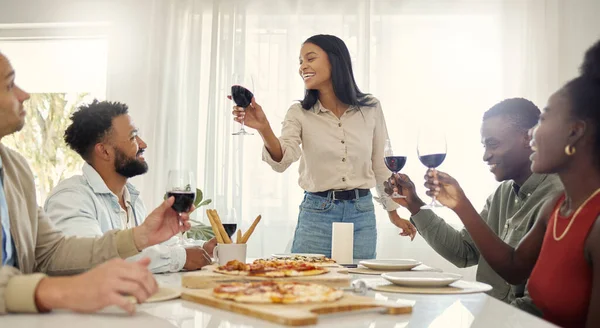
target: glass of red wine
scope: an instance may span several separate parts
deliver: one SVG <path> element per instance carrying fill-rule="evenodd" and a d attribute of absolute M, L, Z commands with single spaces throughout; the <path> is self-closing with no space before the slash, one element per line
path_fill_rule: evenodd
<path fill-rule="evenodd" d="M 418 135 L 417 150 L 420 162 L 430 169 L 433 169 L 433 173 L 436 174 L 435 169 L 442 164 L 445 159 L 447 152 L 446 134 L 442 129 L 432 128 L 425 128 L 420 130 Z M 434 195 L 430 204 L 423 205 L 420 209 L 429 209 L 445 207 L 437 201 Z"/>
<path fill-rule="evenodd" d="M 237 223 L 223 223 L 224 228 L 229 237 L 231 238 L 236 231 L 237 229 Z"/>
<path fill-rule="evenodd" d="M 255 89 L 254 88 L 253 78 L 249 76 L 234 75 L 233 80 L 233 84 L 231 87 L 231 94 L 229 98 L 235 102 L 236 106 L 243 108 L 244 110 L 249 106 L 254 95 L 251 90 Z M 253 135 L 253 133 L 245 131 L 245 127 L 243 119 L 241 122 L 241 127 L 239 131 L 231 134 L 233 135 Z"/>
<path fill-rule="evenodd" d="M 234 210 L 233 208 L 228 211 L 222 211 L 222 213 L 226 213 L 221 219 L 222 224 L 228 236 L 234 240 L 236 231 L 237 231 L 237 217 L 235 209 Z"/>
<path fill-rule="evenodd" d="M 168 172 L 167 193 L 167 198 L 172 196 L 176 199 L 171 207 L 179 214 L 189 212 L 194 202 L 196 195 L 196 187 L 193 172 L 188 170 L 171 170 Z M 183 232 L 179 237 L 178 245 L 184 245 Z"/>
<path fill-rule="evenodd" d="M 401 171 L 404 166 L 405 166 L 407 158 L 406 153 L 401 152 L 392 150 L 391 141 L 387 138 L 384 150 L 384 161 L 388 169 L 395 174 Z M 393 198 L 406 198 L 406 196 L 401 195 L 395 190 L 391 196 Z M 400 185 L 396 187 L 401 188 Z"/>

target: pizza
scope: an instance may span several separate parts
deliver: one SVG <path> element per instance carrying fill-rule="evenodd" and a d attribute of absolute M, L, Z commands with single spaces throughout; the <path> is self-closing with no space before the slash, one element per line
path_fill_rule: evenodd
<path fill-rule="evenodd" d="M 321 269 L 324 266 L 338 266 L 334 260 L 323 258 L 318 259 L 314 258 L 298 257 L 293 259 L 291 258 L 279 258 L 263 259 L 259 259 L 255 260 L 252 264 L 258 264 L 268 266 L 283 266 L 288 265 L 299 266 L 305 264 L 311 265 Z M 318 260 L 322 261 L 318 261 L 312 262 L 309 260 Z M 307 260 L 304 259 L 311 259 Z"/>
<path fill-rule="evenodd" d="M 251 264 L 247 264 L 236 260 L 233 260 L 226 263 L 226 265 L 220 266 L 214 269 L 215 272 L 230 275 L 252 276 L 261 277 L 269 277 L 273 278 L 280 277 L 286 277 L 309 276 L 322 274 L 328 272 L 327 269 L 310 264 L 302 262 L 291 263 L 285 262 L 265 260 L 258 260 Z"/>
<path fill-rule="evenodd" d="M 304 262 L 309 263 L 317 265 L 332 265 L 337 263 L 336 261 L 330 258 L 324 257 L 312 257 L 300 255 L 291 255 L 288 257 L 281 257 L 273 258 L 270 260 L 279 261 L 283 261 Z"/>
<path fill-rule="evenodd" d="M 319 284 L 300 282 L 280 282 L 272 281 L 221 284 L 213 289 L 213 296 L 220 299 L 224 299 L 244 303 L 277 303 L 282 304 L 305 303 L 330 302 L 339 299 L 343 296 L 343 291 Z"/>

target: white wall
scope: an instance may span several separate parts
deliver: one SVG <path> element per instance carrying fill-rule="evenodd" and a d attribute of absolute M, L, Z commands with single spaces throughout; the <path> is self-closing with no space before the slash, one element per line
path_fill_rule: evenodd
<path fill-rule="evenodd" d="M 578 72 L 579 65 L 581 64 L 584 51 L 593 43 L 600 38 L 600 1 L 596 0 L 584 0 L 564 1 L 560 1 L 560 15 L 561 21 L 559 32 L 560 37 L 559 42 L 560 60 L 559 79 L 564 82 L 574 77 Z"/>

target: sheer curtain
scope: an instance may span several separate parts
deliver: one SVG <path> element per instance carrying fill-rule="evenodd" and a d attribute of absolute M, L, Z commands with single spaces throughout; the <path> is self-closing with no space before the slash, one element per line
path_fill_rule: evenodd
<path fill-rule="evenodd" d="M 575 72 L 583 51 L 597 36 L 598 24 L 592 16 L 584 16 L 591 25 L 571 26 L 568 21 L 598 7 L 593 1 L 578 1 L 577 5 L 555 0 L 422 1 L 344 0 L 329 1 L 189 0 L 154 0 L 136 4 L 140 10 L 130 10 L 137 19 L 116 26 L 113 44 L 135 49 L 124 58 L 116 54 L 108 63 L 127 62 L 131 67 L 120 64 L 109 69 L 108 98 L 132 103 L 132 113 L 149 147 L 147 154 L 151 172 L 135 180 L 150 207 L 161 200 L 168 168 L 181 165 L 195 169 L 199 185 L 224 219 L 236 220 L 244 231 L 259 213 L 264 217 L 249 242 L 249 256 L 256 257 L 286 251 L 292 238 L 302 194 L 297 184 L 297 164 L 280 174 L 261 161 L 262 140 L 259 135 L 241 137 L 230 134 L 239 128 L 231 119 L 232 102 L 226 99 L 233 73 L 253 76 L 255 96 L 264 109 L 276 134 L 290 104 L 303 97 L 303 84 L 297 73 L 299 49 L 305 38 L 318 33 L 334 34 L 344 39 L 350 50 L 359 87 L 381 99 L 393 144 L 404 143 L 415 149 L 417 128 L 429 122 L 444 122 L 448 132 L 448 156 L 441 168 L 457 178 L 476 207 L 480 209 L 497 184 L 482 161 L 479 129 L 483 112 L 506 97 L 527 97 L 543 108 L 547 97 Z M 419 236 L 412 242 L 398 236 L 398 230 L 388 220 L 383 210 L 378 209 L 378 257 L 412 257 L 449 271 L 461 272 L 473 279 L 473 270 L 459 270 L 434 253 Z M 403 171 L 412 177 L 423 199 L 422 177 L 426 169 L 418 162 L 415 150 Z M 445 208 L 438 212 L 459 229 L 460 221 Z M 207 221 L 202 212 L 197 219 Z"/>

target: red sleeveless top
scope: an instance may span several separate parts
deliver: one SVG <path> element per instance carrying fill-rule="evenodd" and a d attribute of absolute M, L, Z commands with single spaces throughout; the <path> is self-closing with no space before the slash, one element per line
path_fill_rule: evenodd
<path fill-rule="evenodd" d="M 591 295 L 592 283 L 592 267 L 585 258 L 584 253 L 585 242 L 592 227 L 600 213 L 600 193 L 589 200 L 577 215 L 568 232 L 559 242 L 554 239 L 554 227 L 556 219 L 556 235 L 559 239 L 571 221 L 573 214 L 568 217 L 561 216 L 557 211 L 565 199 L 564 195 L 558 200 L 548 224 L 539 256 L 529 280 L 528 289 L 533 302 L 543 313 L 544 319 L 562 327 L 585 327 Z"/>

